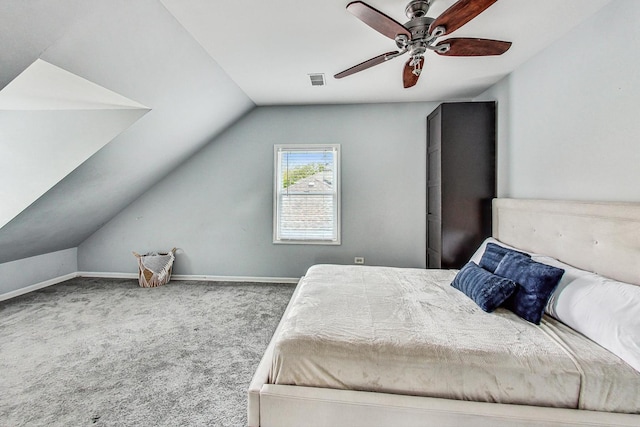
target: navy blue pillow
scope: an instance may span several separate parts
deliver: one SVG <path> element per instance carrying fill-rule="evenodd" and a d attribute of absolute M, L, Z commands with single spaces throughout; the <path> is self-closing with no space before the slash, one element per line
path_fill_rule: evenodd
<path fill-rule="evenodd" d="M 511 253 L 515 253 L 530 257 L 528 254 L 503 247 L 499 245 L 492 243 L 488 243 L 479 264 L 484 269 L 494 273 L 498 265 L 502 260 L 506 254 Z"/>
<path fill-rule="evenodd" d="M 539 324 L 548 300 L 564 273 L 563 269 L 536 262 L 524 255 L 513 252 L 506 254 L 495 270 L 496 275 L 513 280 L 518 285 L 514 293 L 505 302 L 504 306 L 526 320 L 535 324 Z"/>
<path fill-rule="evenodd" d="M 455 277 L 451 285 L 455 288 L 461 291 L 473 300 L 481 308 L 487 312 L 492 312 L 506 300 L 516 289 L 516 284 L 511 280 L 497 276 L 485 270 L 472 262 L 469 262 L 461 269 Z"/>

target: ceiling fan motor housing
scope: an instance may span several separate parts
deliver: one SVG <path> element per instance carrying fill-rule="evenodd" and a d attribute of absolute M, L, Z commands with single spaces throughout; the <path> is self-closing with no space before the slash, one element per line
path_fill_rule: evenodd
<path fill-rule="evenodd" d="M 432 0 L 414 0 L 409 3 L 405 9 L 405 14 L 409 19 L 418 18 L 426 16 Z"/>
<path fill-rule="evenodd" d="M 430 36 L 429 31 L 430 24 L 436 19 L 428 17 L 424 16 L 425 17 L 414 18 L 404 24 L 405 27 L 410 31 L 412 40 L 417 40 L 427 38 Z"/>

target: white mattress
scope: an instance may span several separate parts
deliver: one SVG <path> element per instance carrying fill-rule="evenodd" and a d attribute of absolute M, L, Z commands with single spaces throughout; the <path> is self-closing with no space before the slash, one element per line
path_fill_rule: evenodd
<path fill-rule="evenodd" d="M 640 374 L 617 357 L 554 319 L 545 316 L 540 326 L 533 325 L 502 308 L 491 314 L 484 312 L 471 300 L 449 285 L 457 271 L 444 270 L 402 269 L 383 267 L 317 265 L 311 268 L 301 282 L 292 308 L 282 322 L 280 333 L 276 338 L 269 383 L 340 389 L 373 391 L 454 399 L 633 413 L 640 413 Z"/>

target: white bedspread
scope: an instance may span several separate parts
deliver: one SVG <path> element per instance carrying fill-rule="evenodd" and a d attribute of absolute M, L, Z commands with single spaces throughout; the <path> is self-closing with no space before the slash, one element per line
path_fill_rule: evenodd
<path fill-rule="evenodd" d="M 318 265 L 311 268 L 299 284 L 299 292 L 292 308 L 282 323 L 281 332 L 276 341 L 269 383 L 341 389 L 374 391 L 455 399 L 634 413 L 640 413 L 640 374 L 616 356 L 546 315 L 540 326 L 533 325 L 502 308 L 489 315 L 463 294 L 450 286 L 456 271 L 353 266 Z"/>

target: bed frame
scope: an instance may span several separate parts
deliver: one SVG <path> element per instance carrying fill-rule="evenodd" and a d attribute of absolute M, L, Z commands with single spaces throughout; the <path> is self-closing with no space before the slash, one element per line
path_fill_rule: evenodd
<path fill-rule="evenodd" d="M 640 426 L 640 415 L 504 404 L 475 402 L 380 393 L 267 384 L 274 344 L 272 339 L 259 365 L 248 390 L 248 423 L 250 427 L 268 427 L 407 426 L 423 426 L 454 427 L 472 425 L 477 427 L 514 426 Z M 591 271 L 617 280 L 640 285 L 640 203 L 604 203 L 509 199 L 494 199 L 493 204 L 493 236 L 507 244 L 532 252 L 548 255 L 579 268 Z"/>

